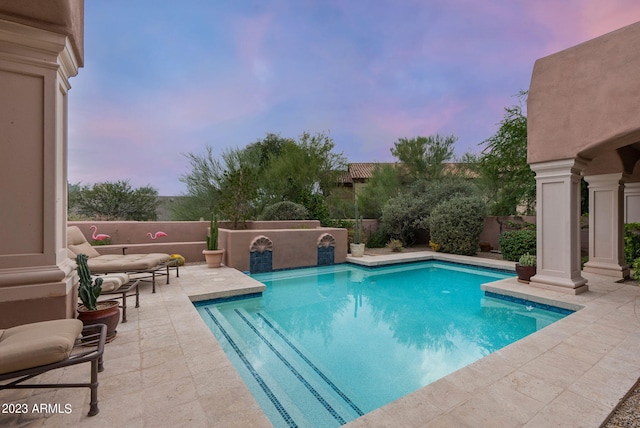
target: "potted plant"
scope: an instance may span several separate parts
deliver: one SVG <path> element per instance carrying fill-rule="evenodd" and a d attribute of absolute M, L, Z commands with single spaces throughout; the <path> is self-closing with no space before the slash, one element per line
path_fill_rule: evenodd
<path fill-rule="evenodd" d="M 79 279 L 79 285 L 78 294 L 82 302 L 78 309 L 78 318 L 82 321 L 84 325 L 103 324 L 107 325 L 107 336 L 106 341 L 109 342 L 115 338 L 117 332 L 116 330 L 120 317 L 119 301 L 108 301 L 98 302 L 97 300 L 101 293 L 103 279 L 98 277 L 93 281 L 87 264 L 88 256 L 84 254 L 79 254 L 76 258 L 77 268 Z"/>
<path fill-rule="evenodd" d="M 361 242 L 362 222 L 362 218 L 363 217 L 359 216 L 357 201 L 355 204 L 355 219 L 354 228 L 353 243 L 350 244 L 350 249 L 352 257 L 363 257 L 365 249 L 365 244 Z"/>
<path fill-rule="evenodd" d="M 485 241 L 480 241 L 479 244 L 481 253 L 482 252 L 487 252 L 491 251 L 491 245 L 489 242 Z"/>
<path fill-rule="evenodd" d="M 218 225 L 217 216 L 213 215 L 210 222 L 209 231 L 208 235 L 206 239 L 207 245 L 207 249 L 203 251 L 207 264 L 208 268 L 219 268 L 221 264 L 224 254 L 224 249 L 218 249 L 218 240 L 219 232 Z"/>
<path fill-rule="evenodd" d="M 531 255 L 528 253 L 526 253 L 520 257 L 518 263 L 516 263 L 516 272 L 518 276 L 518 281 L 524 283 L 530 283 L 530 278 L 536 274 L 536 264 L 537 262 L 536 255 Z"/>

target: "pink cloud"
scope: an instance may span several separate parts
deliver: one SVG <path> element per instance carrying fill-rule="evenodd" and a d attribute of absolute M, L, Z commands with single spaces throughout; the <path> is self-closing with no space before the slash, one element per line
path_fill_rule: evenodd
<path fill-rule="evenodd" d="M 544 28 L 548 34 L 548 41 L 538 47 L 537 52 L 544 56 L 557 52 L 628 25 L 640 20 L 640 4 L 634 0 L 611 0 L 604 2 L 596 1 L 586 2 L 582 0 L 571 0 L 563 2 L 527 2 L 526 7 L 526 13 L 530 14 L 533 24 Z"/>

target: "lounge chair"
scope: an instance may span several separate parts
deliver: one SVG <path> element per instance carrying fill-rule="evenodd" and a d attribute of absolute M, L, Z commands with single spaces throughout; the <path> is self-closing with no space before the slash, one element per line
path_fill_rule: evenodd
<path fill-rule="evenodd" d="M 62 319 L 22 325 L 0 331 L 0 391 L 7 389 L 57 388 L 88 387 L 91 391 L 89 416 L 94 416 L 99 412 L 97 395 L 98 383 L 98 372 L 103 371 L 102 359 L 106 335 L 106 325 L 97 324 L 84 327 L 81 321 L 74 319 Z M 90 361 L 90 383 L 25 384 L 24 382 L 48 371 Z"/>
<path fill-rule="evenodd" d="M 118 295 L 117 299 L 122 299 L 122 305 L 119 306 L 122 308 L 122 322 L 127 323 L 127 297 L 132 296 L 136 297 L 135 307 L 139 309 L 139 279 L 131 278 L 125 273 L 115 273 L 117 274 L 97 275 L 92 275 L 92 279 L 99 277 L 103 279 L 101 295 L 99 296 L 109 296 L 108 299 L 101 299 L 104 300 L 109 300 L 114 299 L 113 295 Z"/>
<path fill-rule="evenodd" d="M 67 241 L 68 257 L 74 259 L 79 254 L 86 254 L 89 258 L 87 263 L 92 274 L 125 273 L 142 273 L 151 275 L 152 286 L 152 290 L 155 294 L 156 274 L 160 269 L 166 269 L 167 283 L 169 282 L 170 255 L 162 253 L 136 254 L 126 254 L 120 255 L 108 254 L 102 255 L 88 242 L 80 229 L 76 226 L 69 226 L 67 229 Z M 163 275 L 166 273 L 159 273 Z"/>

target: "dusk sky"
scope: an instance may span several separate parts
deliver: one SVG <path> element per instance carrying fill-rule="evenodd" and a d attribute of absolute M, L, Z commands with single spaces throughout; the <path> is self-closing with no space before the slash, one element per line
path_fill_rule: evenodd
<path fill-rule="evenodd" d="M 272 133 L 296 139 L 304 131 L 328 133 L 349 162 L 393 162 L 390 149 L 399 138 L 443 134 L 457 135 L 456 155 L 481 152 L 480 143 L 494 135 L 506 107 L 518 103 L 517 92 L 528 89 L 535 60 L 640 20 L 640 3 L 636 0 L 394 0 L 285 0 L 85 1 L 85 65 L 71 81 L 69 96 L 69 182 L 83 184 L 128 179 L 134 187 L 152 185 L 163 195 L 179 195 L 187 190 L 179 178 L 190 171 L 185 152 L 203 153 L 206 145 L 212 146 L 216 155 L 229 148 L 241 148 Z"/>

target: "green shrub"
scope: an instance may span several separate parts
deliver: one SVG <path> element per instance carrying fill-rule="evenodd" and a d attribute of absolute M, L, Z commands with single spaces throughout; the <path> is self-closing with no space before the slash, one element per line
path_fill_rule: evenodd
<path fill-rule="evenodd" d="M 381 224 L 391 238 L 401 240 L 404 246 L 411 246 L 420 232 L 429 232 L 429 217 L 434 209 L 441 203 L 456 197 L 469 197 L 477 194 L 476 187 L 465 181 L 452 179 L 432 182 L 423 180 L 417 181 L 411 185 L 410 190 L 406 193 L 389 200 L 382 209 Z"/>
<path fill-rule="evenodd" d="M 287 201 L 283 201 L 267 206 L 264 210 L 261 216 L 262 220 L 304 220 L 308 218 L 309 214 L 306 208 L 302 205 Z"/>
<path fill-rule="evenodd" d="M 503 260 L 518 261 L 521 255 L 528 253 L 532 255 L 536 255 L 537 248 L 536 241 L 536 228 L 525 228 L 523 229 L 506 231 L 501 234 L 499 239 Z"/>
<path fill-rule="evenodd" d="M 636 280 L 640 281 L 640 258 L 637 258 L 633 261 L 632 266 L 632 277 Z"/>
<path fill-rule="evenodd" d="M 428 216 L 426 208 L 420 199 L 407 194 L 399 196 L 388 201 L 383 208 L 381 220 L 382 225 L 392 239 L 399 239 L 405 246 L 409 246 L 415 243 L 418 232 L 422 230 L 428 230 Z"/>
<path fill-rule="evenodd" d="M 478 248 L 480 235 L 483 229 L 487 210 L 485 202 L 481 198 L 473 196 L 469 197 L 462 197 L 458 196 L 442 203 L 435 207 L 431 213 L 429 224 L 432 241 L 440 245 L 440 251 L 449 253 L 465 255 L 476 255 Z"/>
<path fill-rule="evenodd" d="M 389 236 L 380 226 L 376 231 L 371 233 L 367 240 L 366 244 L 368 248 L 384 248 L 389 240 Z"/>
<path fill-rule="evenodd" d="M 404 250 L 404 246 L 403 246 L 401 241 L 396 239 L 391 239 L 386 245 L 387 249 L 388 248 L 393 252 L 401 252 Z"/>
<path fill-rule="evenodd" d="M 625 263 L 629 265 L 635 262 L 636 259 L 640 257 L 640 223 L 628 223 L 624 225 L 624 249 Z"/>

